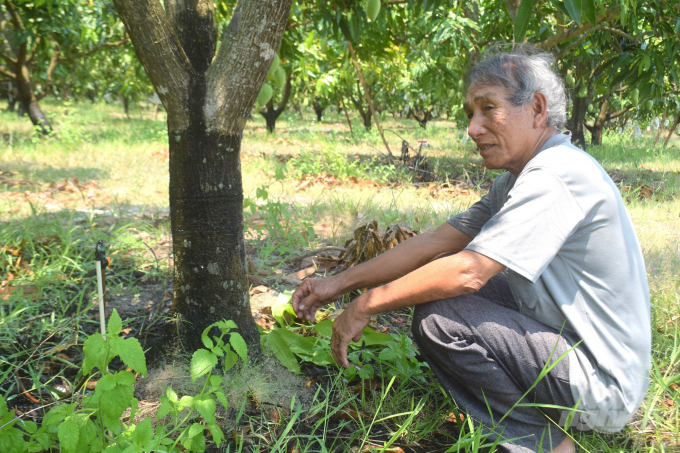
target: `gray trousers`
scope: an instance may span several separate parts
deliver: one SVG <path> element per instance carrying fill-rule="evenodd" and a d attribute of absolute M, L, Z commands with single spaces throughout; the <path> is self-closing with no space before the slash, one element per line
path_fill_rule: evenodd
<path fill-rule="evenodd" d="M 501 436 L 500 452 L 550 451 L 565 439 L 565 433 L 556 425 L 560 420 L 561 410 L 548 408 L 516 407 L 499 423 L 501 419 L 521 398 L 536 380 L 546 364 L 555 362 L 569 347 L 557 331 L 527 316 L 520 313 L 504 274 L 493 277 L 478 293 L 416 305 L 412 326 L 413 333 L 420 350 L 444 388 L 450 393 L 457 406 L 477 423 L 486 427 L 491 440 Z M 574 403 L 570 388 L 568 357 L 565 357 L 540 381 L 521 402 L 573 407 Z"/>

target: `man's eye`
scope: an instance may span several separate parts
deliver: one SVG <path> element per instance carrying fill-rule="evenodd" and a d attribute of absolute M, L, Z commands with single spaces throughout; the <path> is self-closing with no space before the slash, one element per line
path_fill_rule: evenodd
<path fill-rule="evenodd" d="M 486 107 L 485 105 L 485 110 L 491 110 L 495 107 L 491 105 L 487 105 Z"/>

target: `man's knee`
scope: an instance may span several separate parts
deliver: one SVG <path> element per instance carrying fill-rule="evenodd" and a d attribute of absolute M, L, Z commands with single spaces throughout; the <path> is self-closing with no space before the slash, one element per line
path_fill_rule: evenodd
<path fill-rule="evenodd" d="M 454 298 L 435 301 L 415 306 L 412 322 L 412 332 L 415 339 L 421 347 L 434 342 L 442 342 L 447 343 L 451 339 L 457 338 L 466 335 L 466 323 L 463 318 L 465 312 L 470 310 L 471 307 L 466 307 L 466 300 L 456 300 L 460 298 Z"/>

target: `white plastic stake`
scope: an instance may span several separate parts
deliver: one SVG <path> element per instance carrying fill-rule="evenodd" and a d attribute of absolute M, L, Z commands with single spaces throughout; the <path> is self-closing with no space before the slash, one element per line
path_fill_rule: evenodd
<path fill-rule="evenodd" d="M 103 287 L 102 270 L 101 263 L 98 259 L 96 262 L 97 283 L 98 289 L 99 307 L 100 321 L 101 333 L 105 340 L 106 331 L 105 324 L 105 317 L 104 298 Z"/>

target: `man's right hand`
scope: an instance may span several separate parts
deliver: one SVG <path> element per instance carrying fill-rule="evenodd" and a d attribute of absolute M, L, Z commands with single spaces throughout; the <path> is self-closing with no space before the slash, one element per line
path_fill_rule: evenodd
<path fill-rule="evenodd" d="M 311 322 L 314 322 L 316 312 L 319 308 L 336 301 L 341 298 L 344 292 L 340 286 L 337 277 L 330 277 L 318 279 L 305 279 L 294 293 L 292 299 L 292 305 L 297 317 L 306 319 Z"/>

